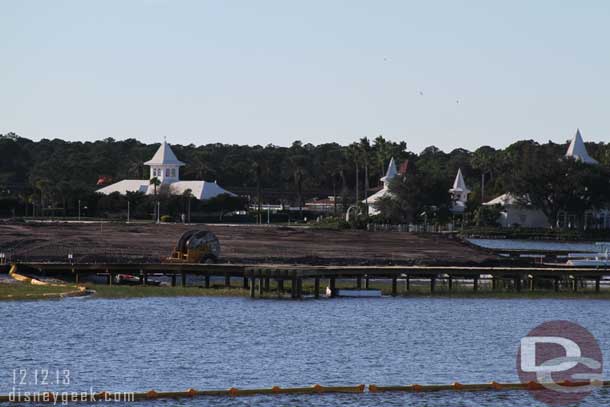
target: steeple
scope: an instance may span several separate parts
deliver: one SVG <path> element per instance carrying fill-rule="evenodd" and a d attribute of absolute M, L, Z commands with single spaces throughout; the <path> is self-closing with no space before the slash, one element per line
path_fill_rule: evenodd
<path fill-rule="evenodd" d="M 380 179 L 384 184 L 384 188 L 388 188 L 390 180 L 395 177 L 398 173 L 394 158 L 392 157 L 389 163 L 387 170 L 386 175 Z"/>
<path fill-rule="evenodd" d="M 454 181 L 453 186 L 449 191 L 450 192 L 454 193 L 456 192 L 461 193 L 465 192 L 466 193 L 472 192 L 467 188 L 460 168 L 458 171 Z"/>
<path fill-rule="evenodd" d="M 449 191 L 452 196 L 453 205 L 451 211 L 455 213 L 464 213 L 466 203 L 468 199 L 468 194 L 471 192 L 466 185 L 460 168 L 458 171 L 454 181 L 453 186 Z"/>
<path fill-rule="evenodd" d="M 579 128 L 577 131 L 569 146 L 565 156 L 568 158 L 572 158 L 578 161 L 588 164 L 599 164 L 596 160 L 589 156 L 584 143 Z"/>
<path fill-rule="evenodd" d="M 150 179 L 157 178 L 163 183 L 171 183 L 179 180 L 179 167 L 185 165 L 184 163 L 177 159 L 177 158 L 172 150 L 165 140 L 163 142 L 152 158 L 143 164 L 149 166 L 150 166 Z"/>

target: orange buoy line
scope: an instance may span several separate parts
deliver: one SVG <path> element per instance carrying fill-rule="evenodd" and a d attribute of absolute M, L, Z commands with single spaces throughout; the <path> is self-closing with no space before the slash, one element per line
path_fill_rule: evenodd
<path fill-rule="evenodd" d="M 0 402 L 29 402 L 42 403 L 47 402 L 54 403 L 58 401 L 67 402 L 90 402 L 114 400 L 127 402 L 144 400 L 190 398 L 201 396 L 233 397 L 244 396 L 286 394 L 359 393 L 363 393 L 367 390 L 371 393 L 393 392 L 422 393 L 445 391 L 492 391 L 525 390 L 534 391 L 546 389 L 544 384 L 535 382 L 521 383 L 500 383 L 493 381 L 485 384 L 464 384 L 457 382 L 447 385 L 423 385 L 417 384 L 389 386 L 380 386 L 373 384 L 367 386 L 363 384 L 352 386 L 324 386 L 317 384 L 307 387 L 281 387 L 241 389 L 233 387 L 225 390 L 198 390 L 190 388 L 185 391 L 163 392 L 152 390 L 145 392 L 133 392 L 112 393 L 104 391 L 98 393 L 58 392 L 29 393 L 23 392 L 6 395 L 0 395 Z M 555 383 L 564 386 L 576 387 L 593 385 L 597 387 L 610 387 L 610 381 L 586 382 L 566 382 Z"/>

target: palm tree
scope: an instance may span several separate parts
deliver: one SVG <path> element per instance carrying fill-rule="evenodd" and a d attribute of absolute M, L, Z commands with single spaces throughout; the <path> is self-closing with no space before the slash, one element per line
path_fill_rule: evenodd
<path fill-rule="evenodd" d="M 39 190 L 40 194 L 40 211 L 39 216 L 43 215 L 44 200 L 44 196 L 45 190 L 46 190 L 48 185 L 48 181 L 44 179 L 39 179 L 35 181 L 35 185 L 38 190 Z"/>
<path fill-rule="evenodd" d="M 492 180 L 494 175 L 493 169 L 496 159 L 494 155 L 495 151 L 492 147 L 484 146 L 476 150 L 473 154 L 471 160 L 471 164 L 474 168 L 479 170 L 481 174 L 481 203 L 485 202 L 485 189 L 486 175 L 489 174 L 488 182 Z"/>
<path fill-rule="evenodd" d="M 150 179 L 149 184 L 154 186 L 154 193 L 155 197 L 157 197 L 155 204 L 155 218 L 158 224 L 159 222 L 159 216 L 160 218 L 159 209 L 159 201 L 157 195 L 157 187 L 162 184 L 158 177 L 154 177 Z"/>
<path fill-rule="evenodd" d="M 375 158 L 379 166 L 380 174 L 380 178 L 384 176 L 385 172 L 385 162 L 390 158 L 389 155 L 390 155 L 388 143 L 381 134 L 374 140 Z"/>
<path fill-rule="evenodd" d="M 355 199 L 357 203 L 359 200 L 359 166 L 361 159 L 361 153 L 359 147 L 357 143 L 352 143 L 348 148 L 348 154 L 350 159 L 355 166 Z"/>
<path fill-rule="evenodd" d="M 161 185 L 161 181 L 156 177 L 154 177 L 150 179 L 149 184 L 154 186 L 154 194 L 156 197 L 157 193 L 157 187 Z"/>

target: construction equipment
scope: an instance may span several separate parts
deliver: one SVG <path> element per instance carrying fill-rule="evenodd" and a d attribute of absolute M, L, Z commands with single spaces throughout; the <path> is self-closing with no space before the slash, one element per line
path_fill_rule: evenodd
<path fill-rule="evenodd" d="M 174 262 L 197 263 L 216 262 L 220 256 L 220 242 L 214 233 L 206 230 L 191 230 L 184 233 L 180 238 L 171 256 L 168 260 Z"/>

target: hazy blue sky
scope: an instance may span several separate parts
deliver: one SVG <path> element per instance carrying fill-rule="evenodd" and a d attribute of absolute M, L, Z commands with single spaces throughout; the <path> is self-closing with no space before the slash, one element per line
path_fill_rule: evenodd
<path fill-rule="evenodd" d="M 169 143 L 202 144 L 213 142 L 286 145 L 296 139 L 314 143 L 335 141 L 344 144 L 365 136 L 373 138 L 380 133 L 392 140 L 407 140 L 409 149 L 418 152 L 432 143 L 448 151 L 459 146 L 472 149 L 484 144 L 503 147 L 519 139 L 564 142 L 580 127 L 586 141 L 610 141 L 610 1 L 382 1 L 285 0 L 201 1 L 34 1 L 0 0 L 0 133 L 12 131 L 30 139 L 55 138 L 82 140 L 136 138 L 145 142 L 158 142 L 166 135 Z"/>

